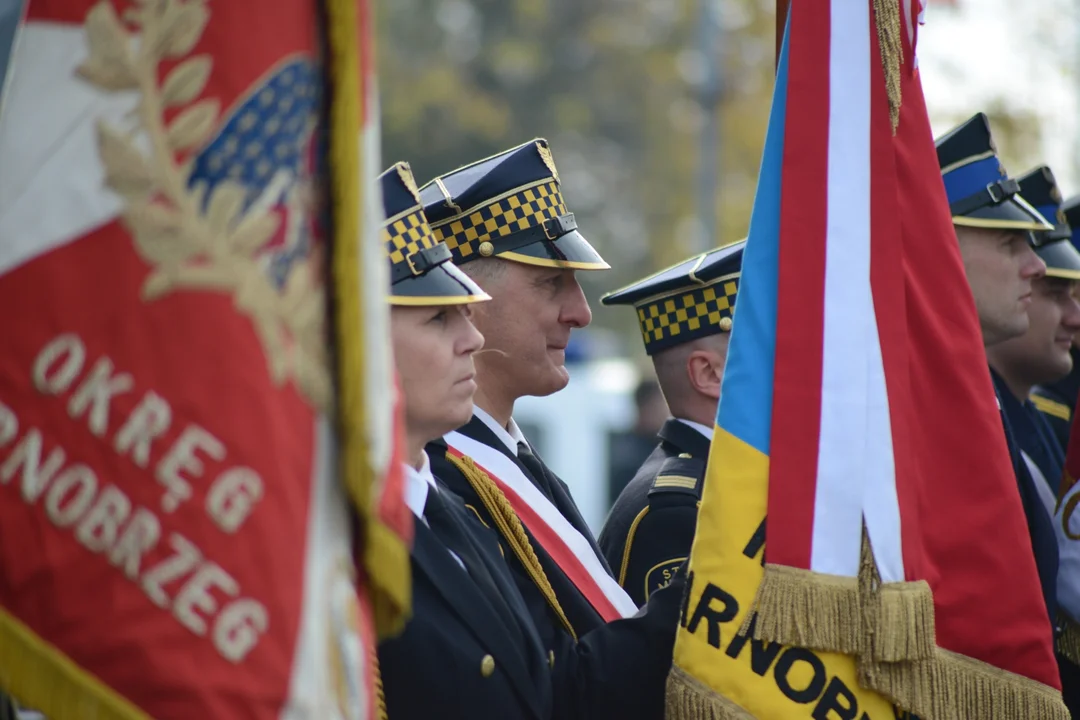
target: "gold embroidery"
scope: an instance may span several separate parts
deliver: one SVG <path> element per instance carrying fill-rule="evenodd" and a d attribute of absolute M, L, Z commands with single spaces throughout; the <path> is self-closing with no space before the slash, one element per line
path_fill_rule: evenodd
<path fill-rule="evenodd" d="M 890 109 L 890 117 L 894 135 L 898 126 L 901 101 L 901 68 L 903 60 L 902 32 L 899 3 L 895 0 L 874 0 L 873 8 L 879 44 L 879 48 Z"/>
<path fill-rule="evenodd" d="M 90 56 L 76 71 L 84 80 L 104 91 L 136 91 L 140 98 L 134 117 L 149 146 L 145 151 L 136 134 L 99 122 L 97 129 L 99 153 L 105 172 L 105 184 L 124 199 L 123 220 L 140 255 L 154 266 L 142 289 L 143 301 L 153 301 L 173 292 L 186 290 L 231 292 L 236 308 L 251 319 L 263 347 L 272 380 L 280 386 L 291 378 L 313 406 L 324 411 L 330 404 L 331 388 L 325 332 L 324 291 L 316 258 L 309 257 L 292 265 L 280 292 L 262 268 L 256 253 L 277 231 L 280 220 L 266 208 L 255 206 L 241 214 L 246 187 L 232 179 L 220 181 L 207 199 L 205 186 L 188 187 L 194 160 L 177 161 L 177 153 L 190 153 L 211 138 L 220 117 L 220 101 L 212 99 L 195 100 L 204 89 L 212 71 L 212 58 L 202 55 L 186 59 L 202 36 L 210 14 L 205 0 L 138 0 L 124 14 L 124 21 L 138 33 L 138 41 L 119 18 L 111 0 L 101 0 L 89 11 L 85 23 Z M 310 189 L 301 187 L 291 201 L 302 211 L 311 201 Z M 166 60 L 182 60 L 159 85 L 160 64 Z M 180 110 L 171 122 L 164 121 L 167 108 Z M 257 120 L 250 112 L 240 122 Z"/>
<path fill-rule="evenodd" d="M 538 151 L 544 163 L 550 170 L 555 181 L 561 184 L 558 172 L 554 163 L 552 154 L 546 142 L 541 141 L 537 141 L 536 144 Z"/>

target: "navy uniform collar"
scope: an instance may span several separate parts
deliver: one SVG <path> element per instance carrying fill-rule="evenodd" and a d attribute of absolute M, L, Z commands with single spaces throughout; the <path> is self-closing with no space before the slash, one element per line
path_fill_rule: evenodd
<path fill-rule="evenodd" d="M 710 441 L 696 429 L 675 418 L 669 418 L 663 425 L 658 433 L 659 440 L 671 446 L 676 450 L 676 454 L 686 453 L 697 459 L 706 460 L 708 456 Z"/>

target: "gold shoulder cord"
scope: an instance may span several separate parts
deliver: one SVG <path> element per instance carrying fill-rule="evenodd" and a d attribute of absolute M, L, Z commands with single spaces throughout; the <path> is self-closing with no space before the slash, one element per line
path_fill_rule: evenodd
<path fill-rule="evenodd" d="M 447 451 L 446 457 L 465 477 L 478 495 L 494 521 L 500 533 L 507 541 L 527 572 L 565 628 L 576 641 L 577 636 L 561 606 L 520 520 L 503 493 L 485 471 L 480 468 L 467 456 L 458 457 Z"/>

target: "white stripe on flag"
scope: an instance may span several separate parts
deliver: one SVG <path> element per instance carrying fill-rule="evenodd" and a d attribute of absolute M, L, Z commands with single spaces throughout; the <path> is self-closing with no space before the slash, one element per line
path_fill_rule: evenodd
<path fill-rule="evenodd" d="M 4 110 L 0 122 L 0 265 L 1 274 L 54 248 L 78 238 L 118 216 L 121 201 L 104 185 L 104 169 L 97 154 L 96 125 L 101 118 L 114 127 L 127 128 L 123 117 L 137 105 L 138 96 L 135 92 L 103 93 L 76 77 L 75 70 L 85 60 L 89 51 L 82 26 L 30 21 L 21 30 L 4 94 Z"/>
<path fill-rule="evenodd" d="M 858 572 L 862 522 L 863 481 L 867 465 L 867 421 L 865 403 L 868 384 L 867 344 L 869 340 L 868 327 L 874 320 L 869 298 L 870 177 L 869 166 L 869 3 L 834 0 L 830 3 L 829 96 L 826 247 L 821 418 L 810 569 L 817 572 L 854 577 Z"/>
<path fill-rule="evenodd" d="M 566 519 L 554 504 L 533 485 L 516 464 L 500 452 L 457 431 L 446 434 L 444 438 L 450 447 L 473 459 L 477 464 L 485 468 L 516 493 L 562 541 L 595 582 L 600 591 L 623 617 L 629 617 L 637 613 L 638 608 L 622 587 L 607 573 L 588 540 Z"/>

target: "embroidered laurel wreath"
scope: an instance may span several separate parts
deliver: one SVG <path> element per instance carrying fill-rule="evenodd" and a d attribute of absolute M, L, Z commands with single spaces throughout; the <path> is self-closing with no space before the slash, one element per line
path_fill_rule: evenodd
<path fill-rule="evenodd" d="M 195 151 L 211 138 L 220 117 L 220 102 L 215 99 L 200 99 L 214 64 L 209 54 L 187 58 L 201 37 L 210 16 L 205 0 L 138 0 L 119 18 L 110 0 L 102 0 L 89 12 L 85 23 L 90 57 L 76 70 L 83 79 L 106 92 L 135 91 L 139 95 L 131 127 L 123 130 L 99 121 L 97 132 L 106 185 L 124 199 L 123 219 L 141 256 L 155 267 L 142 287 L 143 300 L 151 301 L 178 290 L 231 292 L 237 310 L 249 316 L 261 341 L 273 381 L 280 386 L 291 378 L 313 407 L 327 409 L 331 395 L 324 317 L 324 293 L 315 259 L 311 256 L 293 265 L 280 291 L 260 265 L 257 254 L 278 229 L 279 217 L 257 204 L 242 213 L 246 187 L 227 178 L 216 185 L 208 199 L 206 184 L 189 185 Z M 159 82 L 159 67 L 163 60 L 182 60 Z M 165 122 L 165 110 L 180 110 L 170 122 Z M 177 155 L 188 155 L 184 162 L 177 161 Z"/>

